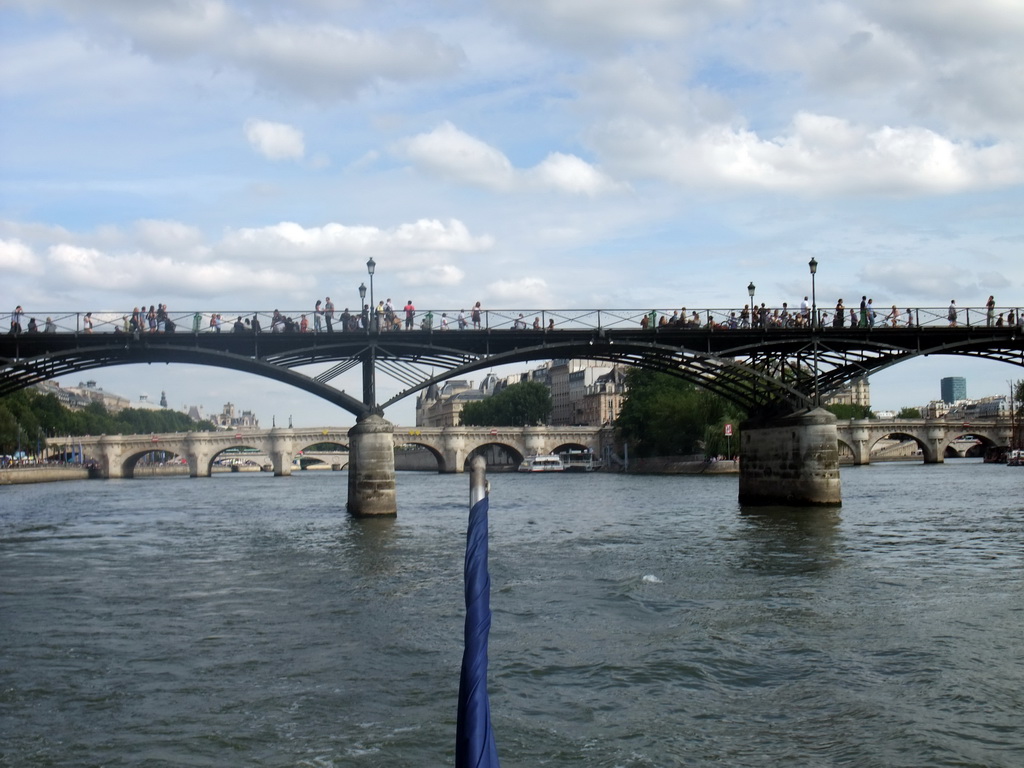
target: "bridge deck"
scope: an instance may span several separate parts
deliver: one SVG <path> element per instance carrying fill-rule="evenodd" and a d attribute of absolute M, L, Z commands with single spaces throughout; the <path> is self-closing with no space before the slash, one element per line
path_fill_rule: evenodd
<path fill-rule="evenodd" d="M 712 324 L 699 327 L 669 325 L 648 329 L 620 324 L 613 328 L 595 327 L 543 329 L 417 330 L 384 332 L 282 333 L 185 332 L 128 334 L 118 331 L 86 333 L 23 333 L 0 336 L 0 396 L 41 380 L 99 367 L 137 363 L 172 362 L 220 366 L 268 376 L 317 394 L 355 413 L 367 410 L 364 402 L 328 386 L 329 380 L 359 364 L 376 366 L 407 386 L 384 407 L 433 383 L 496 365 L 559 358 L 594 359 L 666 371 L 694 381 L 753 410 L 771 403 L 806 404 L 811 392 L 825 393 L 840 388 L 852 379 L 914 356 L 932 354 L 972 355 L 1024 365 L 1024 330 L 1017 327 L 974 325 L 879 326 L 864 328 L 730 328 Z M 291 370 L 325 363 L 330 367 L 312 378 Z"/>

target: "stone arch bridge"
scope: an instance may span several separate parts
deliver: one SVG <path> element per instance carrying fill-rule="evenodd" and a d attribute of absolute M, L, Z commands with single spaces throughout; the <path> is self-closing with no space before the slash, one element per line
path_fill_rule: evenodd
<path fill-rule="evenodd" d="M 294 458 L 302 452 L 331 464 L 332 455 L 309 453 L 309 447 L 326 443 L 348 449 L 352 443 L 348 428 L 335 427 L 308 428 L 135 435 L 109 435 L 75 438 L 51 438 L 48 442 L 51 449 L 80 444 L 87 458 L 95 461 L 103 478 L 132 478 L 137 461 L 153 451 L 164 451 L 187 460 L 191 477 L 210 477 L 214 461 L 225 452 L 248 448 L 269 457 L 275 475 L 291 475 Z M 590 451 L 599 456 L 613 444 L 613 430 L 608 427 L 394 427 L 393 447 L 416 446 L 427 449 L 435 458 L 440 473 L 462 473 L 471 454 L 490 445 L 499 446 L 520 457 L 572 449 Z M 1008 420 L 989 420 L 966 423 L 937 419 L 841 420 L 837 424 L 838 444 L 849 448 L 855 465 L 870 464 L 872 450 L 883 438 L 905 437 L 918 443 L 924 463 L 941 463 L 955 441 L 970 434 L 987 446 L 1008 445 L 1012 429 Z"/>
<path fill-rule="evenodd" d="M 969 435 L 978 439 L 986 446 L 1006 446 L 1011 442 L 1012 424 L 1005 419 L 964 422 L 954 422 L 942 419 L 902 419 L 878 420 L 864 419 L 860 420 L 843 420 L 837 422 L 837 435 L 839 444 L 844 445 L 852 452 L 854 465 L 870 464 L 872 450 L 881 440 L 891 437 L 906 437 L 916 442 L 921 451 L 924 463 L 942 463 L 949 449 L 957 439 Z"/>
<path fill-rule="evenodd" d="M 80 444 L 86 459 L 95 461 L 100 475 L 105 478 L 125 478 L 133 476 L 136 463 L 143 457 L 155 451 L 162 451 L 186 459 L 191 477 L 209 477 L 215 460 L 226 452 L 239 449 L 252 449 L 269 457 L 275 476 L 290 475 L 296 455 L 317 444 L 329 444 L 349 449 L 351 444 L 350 428 L 319 427 L 306 429 L 284 428 L 230 432 L 203 432 L 138 435 L 103 435 L 95 437 L 52 438 L 47 441 L 51 450 Z M 519 457 L 571 449 L 590 451 L 600 456 L 604 446 L 612 443 L 612 429 L 607 427 L 474 427 L 414 428 L 394 427 L 393 447 L 416 446 L 427 449 L 437 460 L 438 471 L 442 473 L 462 473 L 469 457 L 476 451 L 490 445 L 501 446 Z"/>

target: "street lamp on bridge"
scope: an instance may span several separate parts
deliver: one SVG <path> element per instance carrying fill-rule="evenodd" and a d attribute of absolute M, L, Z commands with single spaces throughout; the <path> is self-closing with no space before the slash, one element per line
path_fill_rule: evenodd
<path fill-rule="evenodd" d="M 376 340 L 371 337 L 363 361 L 363 401 L 365 405 L 372 409 L 376 408 L 375 373 L 375 350 Z M 376 317 L 373 290 L 373 278 L 375 270 L 375 262 L 371 256 L 367 262 L 367 268 L 370 279 L 370 312 L 366 318 L 367 332 L 371 334 L 371 328 L 376 322 Z M 366 286 L 362 282 L 359 288 L 361 302 L 366 298 Z M 379 328 L 373 329 L 379 332 Z"/>
<path fill-rule="evenodd" d="M 755 294 L 756 289 L 754 283 L 750 282 L 747 288 L 751 306 L 751 309 L 753 309 L 753 301 Z"/>
<path fill-rule="evenodd" d="M 367 333 L 369 331 L 369 313 L 365 312 L 366 307 L 365 303 L 365 299 L 367 291 L 365 284 L 361 283 L 358 289 L 359 297 L 360 295 L 359 314 L 361 319 L 365 320 Z"/>
<path fill-rule="evenodd" d="M 370 316 L 371 320 L 370 324 L 376 332 L 380 330 L 377 324 L 379 320 L 376 314 L 376 305 L 374 301 L 373 280 L 375 269 L 375 260 L 370 256 L 366 264 L 370 280 Z"/>
<path fill-rule="evenodd" d="M 818 320 L 816 310 L 816 294 L 815 279 L 818 263 L 813 256 L 808 263 L 812 280 L 812 312 L 811 321 L 813 330 L 818 328 Z"/>
<path fill-rule="evenodd" d="M 813 255 L 808 264 L 812 280 L 812 305 L 811 326 L 812 332 L 819 330 L 820 325 L 816 308 L 816 274 L 818 263 Z M 813 385 L 814 408 L 820 407 L 818 376 L 818 346 L 817 333 L 813 333 L 813 374 L 814 378 Z"/>

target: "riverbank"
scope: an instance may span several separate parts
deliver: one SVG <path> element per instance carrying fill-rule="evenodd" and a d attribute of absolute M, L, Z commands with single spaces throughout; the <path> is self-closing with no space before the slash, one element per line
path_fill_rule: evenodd
<path fill-rule="evenodd" d="M 631 459 L 627 472 L 631 474 L 656 474 L 667 475 L 690 474 L 739 474 L 739 461 L 729 460 L 691 460 L 674 457 L 654 457 L 652 458 Z"/>
<path fill-rule="evenodd" d="M 88 479 L 89 475 L 88 469 L 81 466 L 40 466 L 38 467 L 25 467 L 0 469 L 0 485 L 8 485 L 51 482 L 70 480 Z"/>

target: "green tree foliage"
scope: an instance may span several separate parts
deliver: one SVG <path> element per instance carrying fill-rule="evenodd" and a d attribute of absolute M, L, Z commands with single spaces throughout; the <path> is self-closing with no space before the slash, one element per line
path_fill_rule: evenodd
<path fill-rule="evenodd" d="M 873 415 L 869 406 L 846 404 L 836 404 L 825 406 L 825 409 L 834 414 L 839 419 L 847 420 L 848 419 L 865 419 L 869 418 Z"/>
<path fill-rule="evenodd" d="M 897 415 L 897 418 L 902 419 L 918 419 L 922 418 L 920 409 L 912 407 L 902 407 Z"/>
<path fill-rule="evenodd" d="M 547 387 L 535 382 L 522 382 L 510 386 L 487 399 L 466 404 L 461 413 L 461 424 L 469 426 L 532 426 L 545 424 L 549 417 L 552 407 L 550 393 Z"/>
<path fill-rule="evenodd" d="M 22 446 L 34 447 L 41 437 L 63 435 L 138 434 L 198 431 L 212 431 L 216 427 L 209 421 L 195 423 L 186 414 L 169 410 L 150 410 L 124 409 L 112 415 L 100 403 L 92 403 L 84 409 L 76 411 L 65 408 L 52 393 L 44 395 L 32 390 L 21 390 L 0 399 L 0 453 L 11 453 L 17 448 L 19 432 Z"/>
<path fill-rule="evenodd" d="M 730 442 L 724 434 L 724 424 L 729 423 L 735 427 L 730 446 L 735 454 L 739 448 L 737 425 L 747 417 L 740 408 L 721 397 L 671 375 L 632 368 L 626 375 L 627 392 L 616 426 L 620 437 L 628 442 L 636 454 L 642 457 L 701 454 L 710 456 L 728 453 Z"/>

